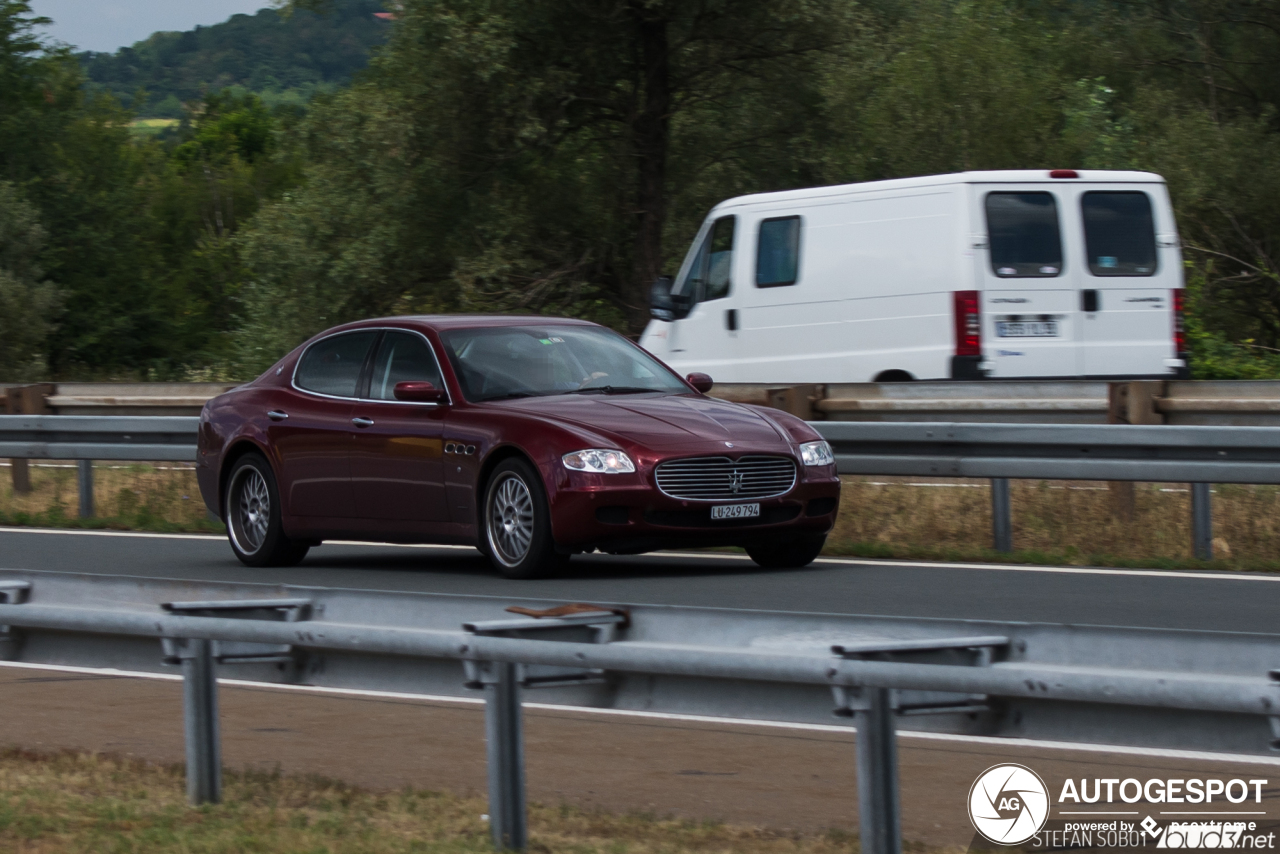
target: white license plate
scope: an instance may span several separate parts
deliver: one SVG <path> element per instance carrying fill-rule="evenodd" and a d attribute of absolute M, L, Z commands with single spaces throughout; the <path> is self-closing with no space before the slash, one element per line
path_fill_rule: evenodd
<path fill-rule="evenodd" d="M 996 323 L 997 336 L 1005 338 L 1030 337 L 1055 337 L 1059 335 L 1058 325 L 1057 321 L 1002 321 Z"/>
<path fill-rule="evenodd" d="M 711 516 L 712 520 L 727 519 L 751 518 L 760 516 L 760 504 L 755 502 L 750 504 L 723 505 L 711 506 Z"/>

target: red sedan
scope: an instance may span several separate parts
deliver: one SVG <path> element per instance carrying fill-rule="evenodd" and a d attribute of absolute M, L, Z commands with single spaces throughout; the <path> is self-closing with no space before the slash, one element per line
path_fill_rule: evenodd
<path fill-rule="evenodd" d="M 527 578 L 552 573 L 577 552 L 637 553 L 665 548 L 738 545 L 763 567 L 801 567 L 817 557 L 836 516 L 840 487 L 830 447 L 804 421 L 779 411 L 707 398 L 712 379 L 697 373 L 683 379 L 641 348 L 609 329 L 585 321 L 531 317 L 436 316 L 366 320 L 328 330 L 294 350 L 257 379 L 210 400 L 201 415 L 197 472 L 204 501 L 225 522 L 236 557 L 250 566 L 293 565 L 324 539 L 476 545 L 506 577 Z"/>

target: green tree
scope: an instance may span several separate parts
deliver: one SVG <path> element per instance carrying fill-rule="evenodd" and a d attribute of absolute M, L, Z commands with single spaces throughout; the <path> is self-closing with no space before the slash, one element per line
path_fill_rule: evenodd
<path fill-rule="evenodd" d="M 46 372 L 45 357 L 46 338 L 61 305 L 61 294 L 44 278 L 38 261 L 46 237 L 36 211 L 10 182 L 0 182 L 0 375 L 9 379 L 30 381 L 43 378 Z"/>

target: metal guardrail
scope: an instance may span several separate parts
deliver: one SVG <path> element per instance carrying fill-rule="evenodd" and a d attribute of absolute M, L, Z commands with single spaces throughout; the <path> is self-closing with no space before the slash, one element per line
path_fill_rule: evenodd
<path fill-rule="evenodd" d="M 1012 551 L 1008 479 L 1060 479 L 1192 483 L 1193 548 L 1198 558 L 1212 558 L 1211 483 L 1280 484 L 1280 427 L 1073 425 L 920 422 L 812 422 L 812 426 L 833 444 L 840 473 L 855 474 L 991 478 L 994 546 L 999 551 Z M 42 416 L 0 416 L 0 458 L 79 459 L 80 515 L 93 516 L 91 460 L 195 461 L 197 417 Z"/>
<path fill-rule="evenodd" d="M 491 825 L 496 847 L 522 849 L 526 842 L 521 704 L 524 691 L 538 688 L 558 705 L 804 722 L 850 720 L 856 728 L 862 850 L 868 854 L 900 854 L 895 732 L 915 730 L 1261 754 L 1280 751 L 1280 672 L 1274 668 L 1280 636 L 1026 623 L 772 612 L 605 603 L 567 606 L 564 602 L 33 572 L 1 572 L 0 577 L 0 657 L 27 662 L 156 671 L 174 663 L 183 667 L 189 797 L 195 803 L 218 800 L 220 790 L 216 671 L 222 665 L 249 681 L 457 696 L 480 689 L 485 695 Z"/>
<path fill-rule="evenodd" d="M 77 477 L 80 517 L 94 517 L 93 460 L 132 461 L 172 461 L 195 462 L 197 453 L 196 440 L 199 418 L 182 416 L 90 416 L 0 415 L 0 457 L 16 461 L 34 459 L 78 460 Z"/>

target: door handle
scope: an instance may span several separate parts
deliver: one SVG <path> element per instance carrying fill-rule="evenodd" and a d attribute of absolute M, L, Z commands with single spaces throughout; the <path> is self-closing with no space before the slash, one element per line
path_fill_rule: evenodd
<path fill-rule="evenodd" d="M 375 422 L 371 419 L 360 417 L 352 418 L 352 423 L 359 428 L 363 428 L 373 426 Z"/>
<path fill-rule="evenodd" d="M 730 331 L 737 331 L 738 327 L 737 309 L 728 309 L 725 313 L 725 320 L 726 328 Z"/>
<path fill-rule="evenodd" d="M 1082 311 L 1088 313 L 1094 313 L 1100 310 L 1099 290 L 1095 289 L 1085 289 L 1081 291 L 1081 301 Z"/>
<path fill-rule="evenodd" d="M 286 419 L 289 417 L 286 412 L 278 410 L 274 410 L 267 413 L 269 419 L 273 421 L 281 421 Z"/>

